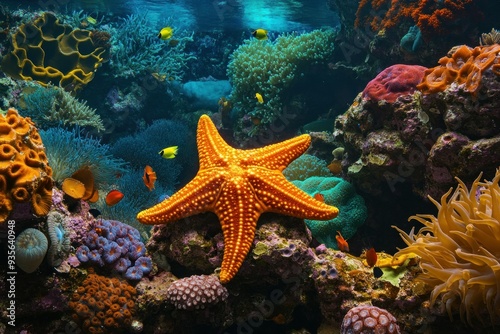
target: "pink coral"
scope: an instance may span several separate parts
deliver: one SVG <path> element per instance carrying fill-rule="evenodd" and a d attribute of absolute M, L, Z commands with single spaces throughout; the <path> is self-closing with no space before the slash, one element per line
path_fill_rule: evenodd
<path fill-rule="evenodd" d="M 360 305 L 353 308 L 348 311 L 343 320 L 341 328 L 341 334 L 368 334 L 401 333 L 395 317 L 386 310 L 370 305 Z"/>
<path fill-rule="evenodd" d="M 363 92 L 363 98 L 378 101 L 384 100 L 390 103 L 394 103 L 399 96 L 411 94 L 416 90 L 416 86 L 422 81 L 426 67 L 415 65 L 410 65 L 396 64 L 385 69 L 381 72 L 372 80 L 368 83 Z"/>

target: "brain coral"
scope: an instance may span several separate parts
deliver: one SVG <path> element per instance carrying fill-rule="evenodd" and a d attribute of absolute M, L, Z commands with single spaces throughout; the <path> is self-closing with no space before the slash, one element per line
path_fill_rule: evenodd
<path fill-rule="evenodd" d="M 28 118 L 20 117 L 17 110 L 10 108 L 5 116 L 0 115 L 0 223 L 4 222 L 12 210 L 14 201 L 19 203 L 31 201 L 31 208 L 36 215 L 41 216 L 48 214 L 52 201 L 52 171 L 48 164 L 43 144 L 40 136 L 32 121 Z"/>
<path fill-rule="evenodd" d="M 481 175 L 473 183 L 469 191 L 459 179 L 459 185 L 448 201 L 451 189 L 442 197 L 440 203 L 430 198 L 439 210 L 437 216 L 421 215 L 410 217 L 425 225 L 415 234 L 412 228 L 409 234 L 396 227 L 408 247 L 400 250 L 394 257 L 412 253 L 419 255 L 423 273 L 417 278 L 433 287 L 430 298 L 431 306 L 440 295 L 442 302 L 451 318 L 454 307 L 459 306 L 461 318 L 465 316 L 470 325 L 474 316 L 482 320 L 487 309 L 492 322 L 500 319 L 500 293 L 499 289 L 500 275 L 500 170 L 497 170 L 496 175 L 492 181 L 479 182 Z"/>
<path fill-rule="evenodd" d="M 416 65 L 410 65 L 396 64 L 385 69 L 381 72 L 372 80 L 368 83 L 363 92 L 363 98 L 377 101 L 384 100 L 390 103 L 395 102 L 398 97 L 404 95 L 411 94 L 415 91 L 416 87 L 421 81 L 427 68 Z"/>
<path fill-rule="evenodd" d="M 451 56 L 442 57 L 438 62 L 439 66 L 426 70 L 424 78 L 417 88 L 424 93 L 435 93 L 444 91 L 453 83 L 462 87 L 466 92 L 475 93 L 481 84 L 481 79 L 485 71 L 490 70 L 499 77 L 500 75 L 500 44 L 493 44 L 495 45 L 479 46 L 473 48 L 463 45 L 455 48 Z"/>
<path fill-rule="evenodd" d="M 107 57 L 108 49 L 101 47 L 96 47 L 92 39 L 92 31 L 75 29 L 68 25 L 61 24 L 57 18 L 51 13 L 45 13 L 32 23 L 23 24 L 12 37 L 12 51 L 2 59 L 2 70 L 17 79 L 34 80 L 43 85 L 51 84 L 58 85 L 71 91 L 80 88 L 92 80 L 96 69 Z"/>

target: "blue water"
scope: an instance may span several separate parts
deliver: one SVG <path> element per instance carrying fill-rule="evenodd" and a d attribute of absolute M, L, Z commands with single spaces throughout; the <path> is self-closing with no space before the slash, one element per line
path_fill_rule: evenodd
<path fill-rule="evenodd" d="M 277 31 L 310 30 L 327 26 L 336 26 L 338 21 L 335 14 L 327 8 L 326 1 L 322 0 L 195 0 L 74 0 L 58 0 L 16 1 L 1 1 L 12 9 L 21 5 L 30 6 L 31 10 L 39 9 L 65 13 L 73 11 L 83 10 L 94 15 L 103 14 L 118 16 L 123 16 L 134 13 L 147 13 L 152 23 L 161 25 L 167 17 L 174 17 L 183 27 L 195 30 L 230 29 L 253 29 L 264 27 L 269 30 Z"/>

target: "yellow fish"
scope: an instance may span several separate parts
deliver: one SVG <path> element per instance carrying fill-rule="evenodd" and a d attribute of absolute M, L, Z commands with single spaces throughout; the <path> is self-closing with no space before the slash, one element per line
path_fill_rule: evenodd
<path fill-rule="evenodd" d="M 262 95 L 260 93 L 256 93 L 255 96 L 259 104 L 260 102 L 260 104 L 264 103 L 264 101 Z"/>
<path fill-rule="evenodd" d="M 167 159 L 171 159 L 175 158 L 176 155 L 178 150 L 178 146 L 173 146 L 162 149 L 158 154 L 160 155 L 164 158 Z"/>
<path fill-rule="evenodd" d="M 268 38 L 267 33 L 267 31 L 263 29 L 256 29 L 252 34 L 256 39 L 261 40 L 266 40 Z"/>
<path fill-rule="evenodd" d="M 86 19 L 88 23 L 92 24 L 93 25 L 97 24 L 97 23 L 96 19 L 92 18 L 94 17 L 88 16 Z"/>
<path fill-rule="evenodd" d="M 158 39 L 159 38 L 163 40 L 167 40 L 170 39 L 173 35 L 173 28 L 171 27 L 165 27 L 161 29 L 158 35 Z"/>

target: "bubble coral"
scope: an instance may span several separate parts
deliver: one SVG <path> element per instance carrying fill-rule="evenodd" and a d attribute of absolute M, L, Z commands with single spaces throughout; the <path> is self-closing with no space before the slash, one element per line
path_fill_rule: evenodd
<path fill-rule="evenodd" d="M 5 116 L 0 115 L 0 223 L 4 222 L 12 210 L 15 202 L 19 203 L 30 202 L 32 211 L 39 216 L 43 216 L 48 213 L 52 202 L 52 170 L 49 166 L 42 141 L 34 124 L 29 118 L 20 117 L 16 109 L 10 108 Z"/>
<path fill-rule="evenodd" d="M 87 333 L 122 333 L 129 331 L 132 320 L 131 318 L 135 312 L 135 304 L 133 299 L 136 294 L 136 289 L 126 283 L 115 278 L 111 279 L 91 273 L 82 283 L 73 294 L 69 303 L 69 307 L 73 310 L 73 319 L 80 324 L 83 330 Z"/>
<path fill-rule="evenodd" d="M 401 333 L 395 317 L 386 310 L 370 305 L 360 305 L 351 309 L 350 309 L 344 318 L 341 327 L 341 334 L 380 334 Z"/>
<path fill-rule="evenodd" d="M 408 234 L 396 227 L 407 246 L 393 256 L 397 257 L 413 253 L 420 257 L 420 266 L 424 272 L 416 278 L 434 287 L 429 298 L 432 306 L 439 296 L 450 317 L 455 307 L 459 306 L 461 319 L 466 318 L 468 323 L 472 324 L 473 316 L 480 320 L 484 318 L 482 314 L 487 310 L 492 322 L 500 318 L 500 293 L 499 289 L 500 275 L 500 185 L 500 170 L 497 171 L 493 181 L 480 181 L 481 175 L 473 182 L 470 190 L 457 178 L 459 185 L 452 194 L 452 188 L 442 197 L 440 203 L 429 197 L 439 210 L 437 216 L 429 215 L 420 215 L 409 217 L 425 225 L 415 234 L 413 229 Z"/>
<path fill-rule="evenodd" d="M 39 230 L 32 228 L 28 228 L 20 233 L 17 237 L 15 242 L 16 250 L 16 262 L 17 266 L 27 273 L 33 273 L 40 265 L 44 258 L 48 248 L 48 241 L 45 235 Z"/>
<path fill-rule="evenodd" d="M 172 283 L 168 288 L 167 293 L 167 300 L 171 303 L 178 309 L 188 310 L 203 309 L 208 306 L 217 304 L 227 299 L 228 295 L 227 289 L 222 285 L 217 277 L 212 275 L 195 275 L 181 279 Z"/>

